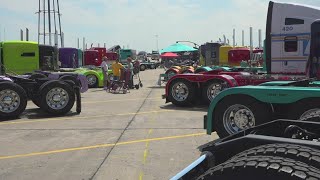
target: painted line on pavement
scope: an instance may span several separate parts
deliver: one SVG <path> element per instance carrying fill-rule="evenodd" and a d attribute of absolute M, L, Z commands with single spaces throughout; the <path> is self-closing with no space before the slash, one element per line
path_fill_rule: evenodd
<path fill-rule="evenodd" d="M 115 99 L 103 101 L 92 101 L 82 102 L 82 104 L 89 104 L 98 103 L 111 102 L 115 102 L 128 101 L 143 100 L 145 99 L 143 98 L 137 98 L 133 99 Z M 163 98 L 158 97 L 160 98 L 147 98 L 147 100 L 160 100 Z"/>
<path fill-rule="evenodd" d="M 148 155 L 149 151 L 149 145 L 150 141 L 148 141 L 145 143 L 145 147 L 142 160 L 142 166 L 141 170 L 139 174 L 139 180 L 143 180 L 144 174 L 144 168 L 146 165 Z M 153 124 L 155 121 L 157 112 L 156 114 L 155 112 L 152 116 L 152 117 L 150 121 Z M 151 138 L 150 137 L 153 132 L 153 130 L 154 129 L 150 128 L 147 135 L 147 138 Z M 160 98 L 160 93 L 159 96 Z"/>
<path fill-rule="evenodd" d="M 69 148 L 57 150 L 48 151 L 29 153 L 25 154 L 21 154 L 5 156 L 0 156 L 0 160 L 27 157 L 37 156 L 44 155 L 56 154 L 60 153 L 76 151 L 83 150 L 95 149 L 99 148 L 116 146 L 123 145 L 127 145 L 131 144 L 147 142 L 158 141 L 183 138 L 191 137 L 202 136 L 206 134 L 207 133 L 196 133 L 194 134 L 187 134 L 183 135 L 171 136 L 155 138 L 144 139 L 129 141 L 124 142 L 120 142 L 116 144 L 104 144 L 89 146 L 79 147 L 73 148 Z"/>
<path fill-rule="evenodd" d="M 138 114 L 139 115 L 156 113 L 163 112 L 174 112 L 174 110 L 160 110 L 156 111 L 150 111 L 134 113 L 129 113 L 111 114 L 102 115 L 92 116 L 79 116 L 81 117 L 76 116 L 68 118 L 62 117 L 64 118 L 50 118 L 38 120 L 28 120 L 24 121 L 24 120 L 19 121 L 1 122 L 0 121 L 0 126 L 2 125 L 19 124 L 23 124 L 41 122 L 59 121 L 74 120 L 74 121 L 77 120 L 88 119 L 105 117 L 120 116 L 125 116 Z"/>

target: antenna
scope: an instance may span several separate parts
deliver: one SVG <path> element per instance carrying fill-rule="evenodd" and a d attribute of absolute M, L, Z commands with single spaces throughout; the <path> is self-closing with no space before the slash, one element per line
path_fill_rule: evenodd
<path fill-rule="evenodd" d="M 52 36 L 54 36 L 54 46 L 58 47 L 59 42 L 58 41 L 58 36 L 60 36 L 60 40 L 61 46 L 62 48 L 64 46 L 63 42 L 64 40 L 63 33 L 61 27 L 61 16 L 60 11 L 59 0 L 39 0 L 38 3 L 38 12 L 35 13 L 38 14 L 38 43 L 40 43 L 40 40 L 42 36 L 43 38 L 43 44 L 46 45 L 47 36 L 49 40 L 49 45 L 52 45 Z M 57 27 L 57 19 L 60 32 L 58 34 Z M 52 31 L 52 22 L 54 25 L 54 31 Z M 53 23 L 52 20 L 52 14 L 53 16 Z M 41 25 L 41 21 L 43 22 Z"/>

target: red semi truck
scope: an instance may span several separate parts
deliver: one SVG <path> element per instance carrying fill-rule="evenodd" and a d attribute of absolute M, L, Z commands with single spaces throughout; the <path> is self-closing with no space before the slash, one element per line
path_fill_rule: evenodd
<path fill-rule="evenodd" d="M 118 53 L 110 51 L 109 51 L 105 48 L 94 47 L 84 51 L 84 65 L 89 66 L 87 65 L 100 66 L 102 62 L 102 58 L 105 56 L 109 58 L 110 64 L 114 61 L 119 58 L 119 57 Z"/>

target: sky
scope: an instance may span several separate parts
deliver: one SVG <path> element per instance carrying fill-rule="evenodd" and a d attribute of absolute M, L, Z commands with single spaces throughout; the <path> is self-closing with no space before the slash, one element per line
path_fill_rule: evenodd
<path fill-rule="evenodd" d="M 216 41 L 224 35 L 230 40 L 231 45 L 233 29 L 236 28 L 236 44 L 241 46 L 241 34 L 243 29 L 245 32 L 245 44 L 249 46 L 249 28 L 253 26 L 253 37 L 254 45 L 258 46 L 258 30 L 261 28 L 263 39 L 265 35 L 265 27 L 268 3 L 268 0 L 159 0 L 60 0 L 61 26 L 64 36 L 65 47 L 78 47 L 78 38 L 80 38 L 80 48 L 83 48 L 82 41 L 84 36 L 89 48 L 92 42 L 94 46 L 103 46 L 105 42 L 107 48 L 115 45 L 119 45 L 140 51 L 150 51 L 164 48 L 178 41 L 191 41 L 200 45 L 212 41 Z M 0 41 L 7 40 L 20 40 L 20 29 L 29 28 L 29 39 L 32 41 L 38 41 L 38 17 L 36 13 L 39 9 L 38 4 L 38 0 L 1 0 L 0 5 Z M 283 0 L 280 2 L 296 2 L 320 7 L 320 0 Z M 41 29 L 43 32 L 43 20 L 41 17 Z M 41 38 L 39 43 L 43 44 L 43 38 Z M 46 42 L 48 45 L 48 37 Z M 185 43 L 189 45 L 193 44 Z"/>

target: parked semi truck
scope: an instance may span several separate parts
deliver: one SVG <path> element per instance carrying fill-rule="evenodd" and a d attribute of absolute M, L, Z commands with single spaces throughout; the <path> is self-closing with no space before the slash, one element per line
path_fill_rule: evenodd
<path fill-rule="evenodd" d="M 316 8 L 295 5 L 289 6 L 278 4 L 275 6 L 270 6 L 268 12 L 266 26 L 266 37 L 264 51 L 265 58 L 264 61 L 266 72 L 261 74 L 255 74 L 244 72 L 226 72 L 222 70 L 219 71 L 215 70 L 203 73 L 195 74 L 180 74 L 173 77 L 169 80 L 166 86 L 166 93 L 164 96 L 167 102 L 171 102 L 177 105 L 186 105 L 191 104 L 200 97 L 205 102 L 210 103 L 215 96 L 223 89 L 237 86 L 252 85 L 257 85 L 268 81 L 285 80 L 291 80 L 302 79 L 307 77 L 316 78 L 320 78 L 319 63 L 319 54 L 320 44 L 318 40 L 320 37 L 318 33 L 320 28 L 320 22 L 317 20 L 320 15 L 320 11 Z"/>
<path fill-rule="evenodd" d="M 13 75 L 29 75 L 31 79 L 43 77 L 48 77 L 52 79 L 66 78 L 73 81 L 81 87 L 81 92 L 87 91 L 88 87 L 87 81 L 85 76 L 79 73 L 71 72 L 59 72 L 59 64 L 57 60 L 58 51 L 59 50 L 51 46 L 43 45 L 39 45 L 35 42 L 23 41 L 8 41 L 0 43 L 0 50 L 1 54 L 0 59 L 0 74 L 4 75 L 8 74 Z"/>
<path fill-rule="evenodd" d="M 209 135 L 215 130 L 221 138 L 200 146 L 201 156 L 170 180 L 185 179 L 191 180 L 196 179 L 206 180 L 213 179 L 217 180 L 234 179 L 320 179 L 320 136 L 319 132 L 320 124 L 320 95 L 319 82 L 308 79 L 300 81 L 286 81 L 268 82 L 258 86 L 246 86 L 227 89 L 214 98 L 204 119 L 204 127 Z M 269 73 L 276 72 L 285 72 L 297 75 L 316 77 L 319 71 L 318 65 L 320 56 L 318 52 L 320 47 L 319 39 L 320 23 L 320 8 L 290 3 L 278 3 L 270 1 L 268 10 L 266 35 L 267 41 L 267 57 L 271 58 L 267 64 Z M 273 121 L 274 118 L 282 118 Z"/>

